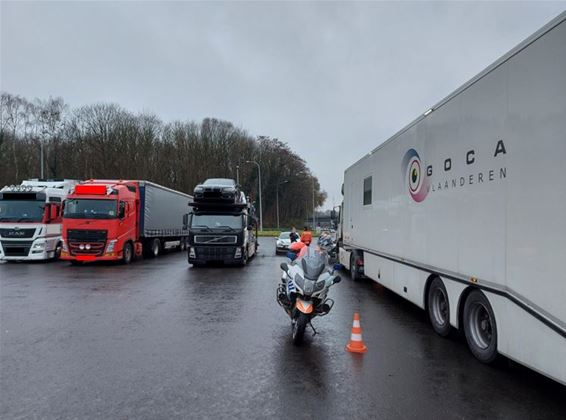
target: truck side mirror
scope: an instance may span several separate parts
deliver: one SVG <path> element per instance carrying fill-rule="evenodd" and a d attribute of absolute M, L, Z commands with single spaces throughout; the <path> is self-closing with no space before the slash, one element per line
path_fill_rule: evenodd
<path fill-rule="evenodd" d="M 43 211 L 45 215 L 46 222 L 49 223 L 51 220 L 51 208 L 50 204 L 44 204 L 41 206 L 43 209 Z"/>
<path fill-rule="evenodd" d="M 119 219 L 123 219 L 125 217 L 126 209 L 126 203 L 122 201 L 121 201 L 119 205 Z"/>
<path fill-rule="evenodd" d="M 188 227 L 188 219 L 189 215 L 188 214 L 184 214 L 183 217 L 183 228 L 185 231 Z"/>
<path fill-rule="evenodd" d="M 57 219 L 59 215 L 58 208 L 56 205 L 52 204 L 49 209 L 49 216 L 50 220 L 55 220 Z"/>

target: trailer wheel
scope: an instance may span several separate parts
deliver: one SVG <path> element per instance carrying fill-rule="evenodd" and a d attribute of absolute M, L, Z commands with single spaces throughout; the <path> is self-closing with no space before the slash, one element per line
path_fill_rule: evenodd
<path fill-rule="evenodd" d="M 160 254 L 161 248 L 161 244 L 159 239 L 157 237 L 149 241 L 149 246 L 147 252 L 147 256 L 151 258 L 155 258 Z"/>
<path fill-rule="evenodd" d="M 497 327 L 494 313 L 488 300 L 484 294 L 479 290 L 473 290 L 467 297 L 464 308 L 464 330 L 467 343 L 470 350 L 477 359 L 484 363 L 491 363 L 495 361 L 498 355 L 497 348 Z"/>
<path fill-rule="evenodd" d="M 433 328 L 436 333 L 443 337 L 448 336 L 451 330 L 450 321 L 449 322 L 450 313 L 449 298 L 445 286 L 440 278 L 436 277 L 431 282 L 428 292 L 427 300 L 428 314 Z"/>
<path fill-rule="evenodd" d="M 362 278 L 361 277 L 355 263 L 356 259 L 354 253 L 352 253 L 350 257 L 350 275 L 352 280 L 354 281 L 358 281 Z"/>
<path fill-rule="evenodd" d="M 128 242 L 124 244 L 122 260 L 122 263 L 126 265 L 130 264 L 132 260 L 133 256 L 133 248 L 131 243 L 129 242 Z"/>

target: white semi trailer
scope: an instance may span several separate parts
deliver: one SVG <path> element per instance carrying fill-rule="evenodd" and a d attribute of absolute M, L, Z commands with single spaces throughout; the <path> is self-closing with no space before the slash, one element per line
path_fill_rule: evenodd
<path fill-rule="evenodd" d="M 0 260 L 10 261 L 19 260 L 38 260 L 55 259 L 59 257 L 62 247 L 62 203 L 78 182 L 74 180 L 62 179 L 57 180 L 32 179 L 23 181 L 20 185 L 6 186 L 0 190 Z"/>
<path fill-rule="evenodd" d="M 427 311 L 434 330 L 445 337 L 453 326 L 463 331 L 470 350 L 479 360 L 490 363 L 500 354 L 566 384 L 566 99 L 566 16 L 565 12 L 346 170 L 344 176 L 340 262 L 357 273 L 362 261 L 364 274 Z"/>

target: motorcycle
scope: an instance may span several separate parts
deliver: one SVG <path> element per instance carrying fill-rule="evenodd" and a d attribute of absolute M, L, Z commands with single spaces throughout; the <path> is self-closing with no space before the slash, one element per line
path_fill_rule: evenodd
<path fill-rule="evenodd" d="M 337 246 L 335 241 L 330 235 L 326 235 L 326 236 L 320 238 L 318 242 L 319 247 L 324 250 L 327 254 L 331 263 L 336 261 L 337 259 Z"/>
<path fill-rule="evenodd" d="M 315 317 L 328 315 L 334 304 L 334 300 L 326 297 L 331 286 L 341 281 L 340 276 L 334 274 L 334 270 L 326 269 L 326 256 L 323 252 L 309 248 L 305 255 L 290 263 L 283 262 L 280 266 L 283 271 L 282 280 L 277 289 L 277 301 L 291 319 L 293 343 L 297 345 L 302 342 L 307 324 L 312 329 L 315 336 L 317 332 L 311 322 Z"/>

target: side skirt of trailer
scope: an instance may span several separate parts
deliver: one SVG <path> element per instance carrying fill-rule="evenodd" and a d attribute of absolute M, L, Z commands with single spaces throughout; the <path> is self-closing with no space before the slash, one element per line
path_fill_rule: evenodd
<path fill-rule="evenodd" d="M 466 285 L 473 286 L 486 291 L 506 298 L 554 331 L 566 339 L 566 325 L 562 322 L 535 304 L 519 294 L 508 288 L 500 286 L 492 282 L 472 276 L 468 276 L 413 261 L 381 252 L 349 244 L 343 244 L 353 249 L 358 249 L 370 254 L 432 274 L 436 274 L 440 276 Z"/>

